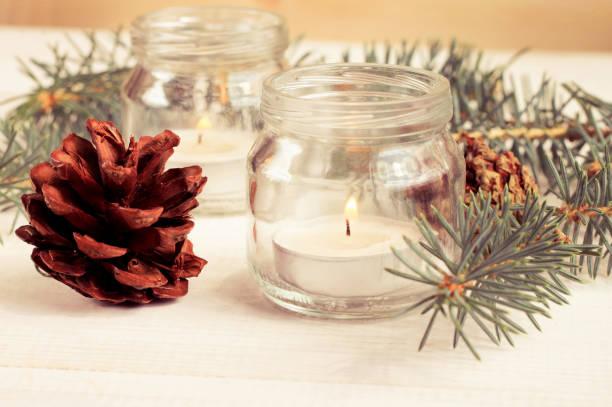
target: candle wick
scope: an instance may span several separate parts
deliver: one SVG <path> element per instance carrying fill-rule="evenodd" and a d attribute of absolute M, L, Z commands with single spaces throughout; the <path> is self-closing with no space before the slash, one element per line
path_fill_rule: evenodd
<path fill-rule="evenodd" d="M 198 134 L 198 144 L 202 144 L 203 134 L 202 136 L 202 131 L 199 131 Z"/>
<path fill-rule="evenodd" d="M 346 236 L 351 236 L 351 234 L 350 223 L 348 219 L 345 219 L 346 223 Z"/>

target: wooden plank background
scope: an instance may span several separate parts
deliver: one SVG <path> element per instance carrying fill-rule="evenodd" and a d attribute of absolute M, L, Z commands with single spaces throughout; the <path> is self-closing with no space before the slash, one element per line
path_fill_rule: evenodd
<path fill-rule="evenodd" d="M 380 40 L 448 38 L 455 36 L 462 40 L 482 47 L 499 48 L 518 48 L 526 45 L 543 49 L 612 51 L 612 1 L 606 0 L 386 0 L 204 0 L 196 1 L 178 0 L 0 0 L 0 24 L 48 26 L 97 27 L 114 27 L 148 11 L 167 6 L 191 4 L 220 4 L 248 6 L 269 9 L 284 15 L 288 20 L 293 35 L 304 34 L 313 39 L 366 41 L 375 39 Z"/>

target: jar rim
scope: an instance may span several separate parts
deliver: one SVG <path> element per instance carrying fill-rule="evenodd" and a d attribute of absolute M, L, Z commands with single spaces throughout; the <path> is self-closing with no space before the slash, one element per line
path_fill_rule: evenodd
<path fill-rule="evenodd" d="M 452 117 L 452 103 L 449 81 L 443 76 L 434 72 L 406 66 L 366 63 L 334 63 L 295 68 L 269 76 L 264 82 L 261 109 L 265 122 L 275 127 L 279 126 L 301 134 L 321 132 L 338 136 L 357 136 L 404 135 L 418 133 L 445 126 Z"/>
<path fill-rule="evenodd" d="M 237 63 L 250 63 L 273 59 L 283 54 L 288 45 L 288 34 L 284 17 L 276 13 L 255 8 L 223 6 L 197 6 L 192 6 L 164 8 L 138 17 L 131 24 L 132 47 L 136 56 L 142 59 L 149 58 L 167 62 L 174 60 L 183 64 L 195 63 L 203 65 L 219 65 Z"/>

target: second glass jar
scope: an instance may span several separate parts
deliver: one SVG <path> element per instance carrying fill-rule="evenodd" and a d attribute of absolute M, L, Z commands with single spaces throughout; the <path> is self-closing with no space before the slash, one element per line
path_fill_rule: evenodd
<path fill-rule="evenodd" d="M 169 162 L 169 166 L 202 165 L 208 181 L 202 196 L 201 208 L 211 213 L 225 213 L 242 211 L 246 200 L 245 167 L 247 153 L 261 127 L 258 112 L 263 78 L 284 68 L 283 56 L 288 43 L 285 21 L 278 15 L 256 9 L 216 7 L 184 7 L 164 9 L 141 17 L 134 21 L 131 28 L 132 50 L 138 62 L 123 87 L 124 112 L 123 123 L 125 134 L 155 134 L 167 128 L 181 136 L 181 145 L 177 147 Z"/>

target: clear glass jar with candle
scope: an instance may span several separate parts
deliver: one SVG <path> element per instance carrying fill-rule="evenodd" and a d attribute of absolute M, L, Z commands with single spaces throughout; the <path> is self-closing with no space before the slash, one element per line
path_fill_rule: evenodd
<path fill-rule="evenodd" d="M 364 318 L 390 316 L 399 313 L 425 292 L 424 287 L 386 272 L 385 267 L 401 268 L 391 251 L 392 246 L 407 251 L 403 236 L 415 239 L 420 237 L 414 220 L 422 214 L 435 224 L 432 205 L 448 216 L 453 216 L 458 200 L 462 198 L 465 179 L 464 157 L 446 129 L 452 114 L 451 96 L 448 81 L 438 74 L 406 67 L 370 64 L 330 64 L 289 70 L 269 77 L 264 84 L 261 111 L 265 126 L 248 157 L 250 217 L 248 236 L 248 256 L 252 270 L 267 297 L 282 307 L 307 315 L 340 318 Z M 422 266 L 413 255 L 409 257 L 416 267 Z"/>
<path fill-rule="evenodd" d="M 202 196 L 201 208 L 209 212 L 222 213 L 244 211 L 246 199 L 246 156 L 261 126 L 258 113 L 262 82 L 265 77 L 282 69 L 284 55 L 288 42 L 286 26 L 283 19 L 275 14 L 252 8 L 192 7 L 163 9 L 136 19 L 131 26 L 132 47 L 137 63 L 123 88 L 124 111 L 123 122 L 126 134 L 155 134 L 167 128 L 181 136 L 181 142 L 169 162 L 169 166 L 202 165 L 209 181 Z"/>

